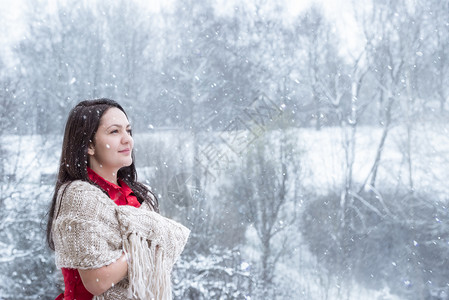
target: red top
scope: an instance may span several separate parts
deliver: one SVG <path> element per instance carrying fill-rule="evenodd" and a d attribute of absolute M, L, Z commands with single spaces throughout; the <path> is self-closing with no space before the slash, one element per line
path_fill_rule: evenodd
<path fill-rule="evenodd" d="M 120 179 L 118 179 L 119 186 L 105 180 L 88 167 L 87 169 L 90 180 L 99 186 L 108 193 L 109 197 L 118 205 L 131 205 L 135 207 L 140 207 L 140 204 L 130 187 L 125 182 Z M 81 278 L 77 269 L 61 268 L 64 279 L 65 292 L 57 297 L 56 300 L 64 299 L 67 300 L 91 300 L 94 296 L 87 291 L 82 282 Z"/>

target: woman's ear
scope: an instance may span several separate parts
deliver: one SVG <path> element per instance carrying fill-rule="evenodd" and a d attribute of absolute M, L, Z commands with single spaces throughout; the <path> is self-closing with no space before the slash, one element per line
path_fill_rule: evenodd
<path fill-rule="evenodd" d="M 89 142 L 88 149 L 87 153 L 89 154 L 87 155 L 93 156 L 95 153 L 95 148 L 92 142 Z"/>

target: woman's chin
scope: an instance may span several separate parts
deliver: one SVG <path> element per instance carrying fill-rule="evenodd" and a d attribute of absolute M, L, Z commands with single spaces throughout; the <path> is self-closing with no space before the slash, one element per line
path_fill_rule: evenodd
<path fill-rule="evenodd" d="M 122 168 L 131 166 L 132 162 L 132 159 L 128 161 L 123 163 L 122 166 Z"/>

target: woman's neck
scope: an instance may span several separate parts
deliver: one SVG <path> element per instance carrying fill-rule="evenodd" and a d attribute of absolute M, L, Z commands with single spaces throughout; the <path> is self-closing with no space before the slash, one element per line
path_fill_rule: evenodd
<path fill-rule="evenodd" d="M 89 167 L 97 174 L 107 181 L 116 185 L 118 185 L 117 178 L 117 174 L 118 170 L 110 170 L 105 168 L 101 165 L 96 166 L 94 165 Z"/>

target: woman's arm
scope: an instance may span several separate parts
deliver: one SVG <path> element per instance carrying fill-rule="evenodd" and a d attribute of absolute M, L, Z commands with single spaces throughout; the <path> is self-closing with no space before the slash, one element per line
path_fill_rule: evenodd
<path fill-rule="evenodd" d="M 128 266 L 125 254 L 123 254 L 118 260 L 111 264 L 100 268 L 94 269 L 83 270 L 79 269 L 80 276 L 85 287 L 91 294 L 96 295 L 100 295 L 105 292 L 114 285 L 123 279 L 127 274 Z"/>

